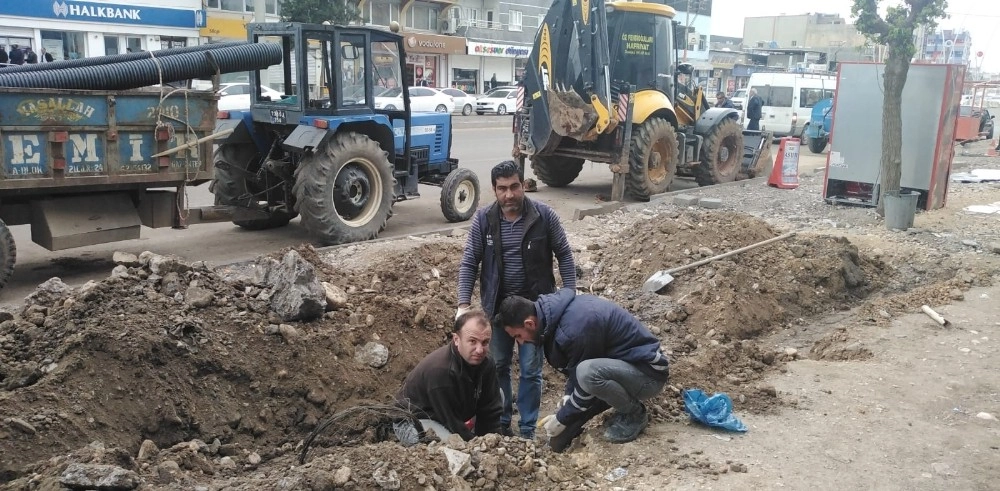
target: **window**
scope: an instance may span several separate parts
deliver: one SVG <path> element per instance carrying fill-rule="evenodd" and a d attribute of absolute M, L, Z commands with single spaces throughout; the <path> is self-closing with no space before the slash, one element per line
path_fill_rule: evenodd
<path fill-rule="evenodd" d="M 702 34 L 699 38 L 698 51 L 704 51 L 706 50 L 707 42 L 707 36 L 703 35 Z"/>
<path fill-rule="evenodd" d="M 419 87 L 411 87 L 409 92 L 411 97 L 428 97 L 432 96 L 436 93 L 430 89 Z"/>
<path fill-rule="evenodd" d="M 244 0 L 220 0 L 220 9 L 237 12 L 244 12 Z"/>
<path fill-rule="evenodd" d="M 453 88 L 448 88 L 441 90 L 446 94 L 453 97 L 462 98 L 466 97 L 465 93 L 457 89 Z"/>
<path fill-rule="evenodd" d="M 522 11 L 512 10 L 509 13 L 509 31 L 522 31 Z"/>
<path fill-rule="evenodd" d="M 494 28 L 494 11 L 492 10 L 487 10 L 486 13 L 486 17 L 487 27 L 490 28 Z"/>
<path fill-rule="evenodd" d="M 479 13 L 478 9 L 472 8 L 466 8 L 465 13 L 466 25 L 473 26 L 478 26 L 479 17 Z"/>
<path fill-rule="evenodd" d="M 792 107 L 793 88 L 781 86 L 757 86 L 755 88 L 763 101 L 763 106 L 778 107 Z"/>
<path fill-rule="evenodd" d="M 794 47 L 798 46 L 797 45 L 797 41 L 793 40 L 791 42 L 791 46 Z"/>
<path fill-rule="evenodd" d="M 388 26 L 392 19 L 391 10 L 392 4 L 383 2 L 375 2 L 371 4 L 371 13 L 370 20 L 371 24 L 377 25 Z"/>
<path fill-rule="evenodd" d="M 119 40 L 117 36 L 104 35 L 104 45 L 105 55 L 115 55 L 119 54 Z"/>
<path fill-rule="evenodd" d="M 278 0 L 266 0 L 265 5 L 265 12 L 268 14 L 277 14 L 277 8 Z"/>
<path fill-rule="evenodd" d="M 814 107 L 816 103 L 822 100 L 834 97 L 834 90 L 830 89 L 810 88 L 801 88 L 800 90 L 799 103 L 800 107 L 806 108 L 810 108 Z"/>
<path fill-rule="evenodd" d="M 140 37 L 126 37 L 126 52 L 138 52 L 142 51 L 142 42 Z"/>
<path fill-rule="evenodd" d="M 207 0 L 206 3 L 206 8 L 219 8 L 220 2 L 220 0 Z"/>

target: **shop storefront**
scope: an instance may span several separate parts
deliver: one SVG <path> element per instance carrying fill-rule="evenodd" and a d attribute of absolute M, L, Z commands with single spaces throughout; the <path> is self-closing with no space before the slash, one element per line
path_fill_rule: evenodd
<path fill-rule="evenodd" d="M 406 54 L 406 65 L 404 69 L 404 75 L 411 86 L 447 87 L 448 56 L 465 54 L 466 38 L 459 37 L 417 33 L 404 33 Z"/>
<path fill-rule="evenodd" d="M 205 25 L 205 13 L 199 0 L 159 0 L 156 6 L 140 4 L 118 4 L 87 1 L 56 0 L 48 1 L 0 2 L 0 42 L 8 52 L 16 43 L 19 49 L 30 48 L 37 54 L 39 62 L 43 62 L 47 53 L 56 60 L 109 55 L 198 44 L 199 28 Z"/>
<path fill-rule="evenodd" d="M 452 72 L 453 80 L 460 81 L 464 85 L 470 86 L 474 85 L 476 90 L 471 93 L 483 93 L 495 78 L 497 86 L 515 84 L 523 77 L 524 69 L 531 47 L 525 45 L 503 44 L 467 41 L 467 55 L 458 59 L 461 69 L 453 67 Z"/>

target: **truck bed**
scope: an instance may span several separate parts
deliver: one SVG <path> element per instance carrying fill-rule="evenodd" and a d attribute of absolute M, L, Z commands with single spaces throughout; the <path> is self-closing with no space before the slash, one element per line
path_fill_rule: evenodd
<path fill-rule="evenodd" d="M 153 155 L 213 134 L 217 109 L 216 95 L 209 91 L 179 90 L 152 88 L 123 91 L 91 91 L 56 89 L 0 88 L 0 158 L 3 162 L 0 180 L 0 195 L 2 199 L 101 191 L 130 190 L 203 183 L 213 178 L 211 140 L 161 158 Z"/>

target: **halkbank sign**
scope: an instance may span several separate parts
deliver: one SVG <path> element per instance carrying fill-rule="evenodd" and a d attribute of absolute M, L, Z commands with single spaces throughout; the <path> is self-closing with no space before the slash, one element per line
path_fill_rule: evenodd
<path fill-rule="evenodd" d="M 512 45 L 489 43 L 484 43 L 467 41 L 467 54 L 472 55 L 517 58 L 527 58 L 531 51 L 531 46 Z"/>
<path fill-rule="evenodd" d="M 115 4 L 70 0 L 32 0 L 26 1 L 0 0 L 0 15 L 5 15 L 60 20 L 156 26 L 188 28 L 197 28 L 204 27 L 206 18 L 204 10 L 189 10 L 158 7 Z"/>

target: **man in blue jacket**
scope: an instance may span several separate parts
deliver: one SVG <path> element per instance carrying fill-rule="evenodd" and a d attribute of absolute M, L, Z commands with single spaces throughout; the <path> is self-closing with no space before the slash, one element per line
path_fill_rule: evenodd
<path fill-rule="evenodd" d="M 659 341 L 642 323 L 623 308 L 608 300 L 592 295 L 577 295 L 571 289 L 562 289 L 552 294 L 542 295 L 534 302 L 519 296 L 508 297 L 502 302 L 492 325 L 501 327 L 522 346 L 526 343 L 541 347 L 549 364 L 567 376 L 565 394 L 557 407 L 557 413 L 542 419 L 539 423 L 547 431 L 551 448 L 557 452 L 563 452 L 582 431 L 586 422 L 609 408 L 615 408 L 604 437 L 615 444 L 635 440 L 648 424 L 648 415 L 642 401 L 652 398 L 662 391 L 668 379 L 668 361 L 661 349 Z"/>
<path fill-rule="evenodd" d="M 473 218 L 458 272 L 458 316 L 468 310 L 478 274 L 482 310 L 492 318 L 501 300 L 512 294 L 535 300 L 539 295 L 553 293 L 557 288 L 553 270 L 555 258 L 564 287 L 575 289 L 576 269 L 572 251 L 558 216 L 550 206 L 525 198 L 523 168 L 509 160 L 498 164 L 491 170 L 491 179 L 497 202 L 477 211 Z M 518 406 L 520 437 L 534 439 L 542 388 L 543 354 L 532 345 L 519 347 L 520 375 L 516 401 Z M 501 423 L 505 435 L 513 435 L 510 425 L 513 417 L 511 370 L 515 342 L 501 327 L 493 326 L 493 335 L 490 347 L 492 357 L 496 364 L 500 387 L 504 397 L 504 408 Z"/>

